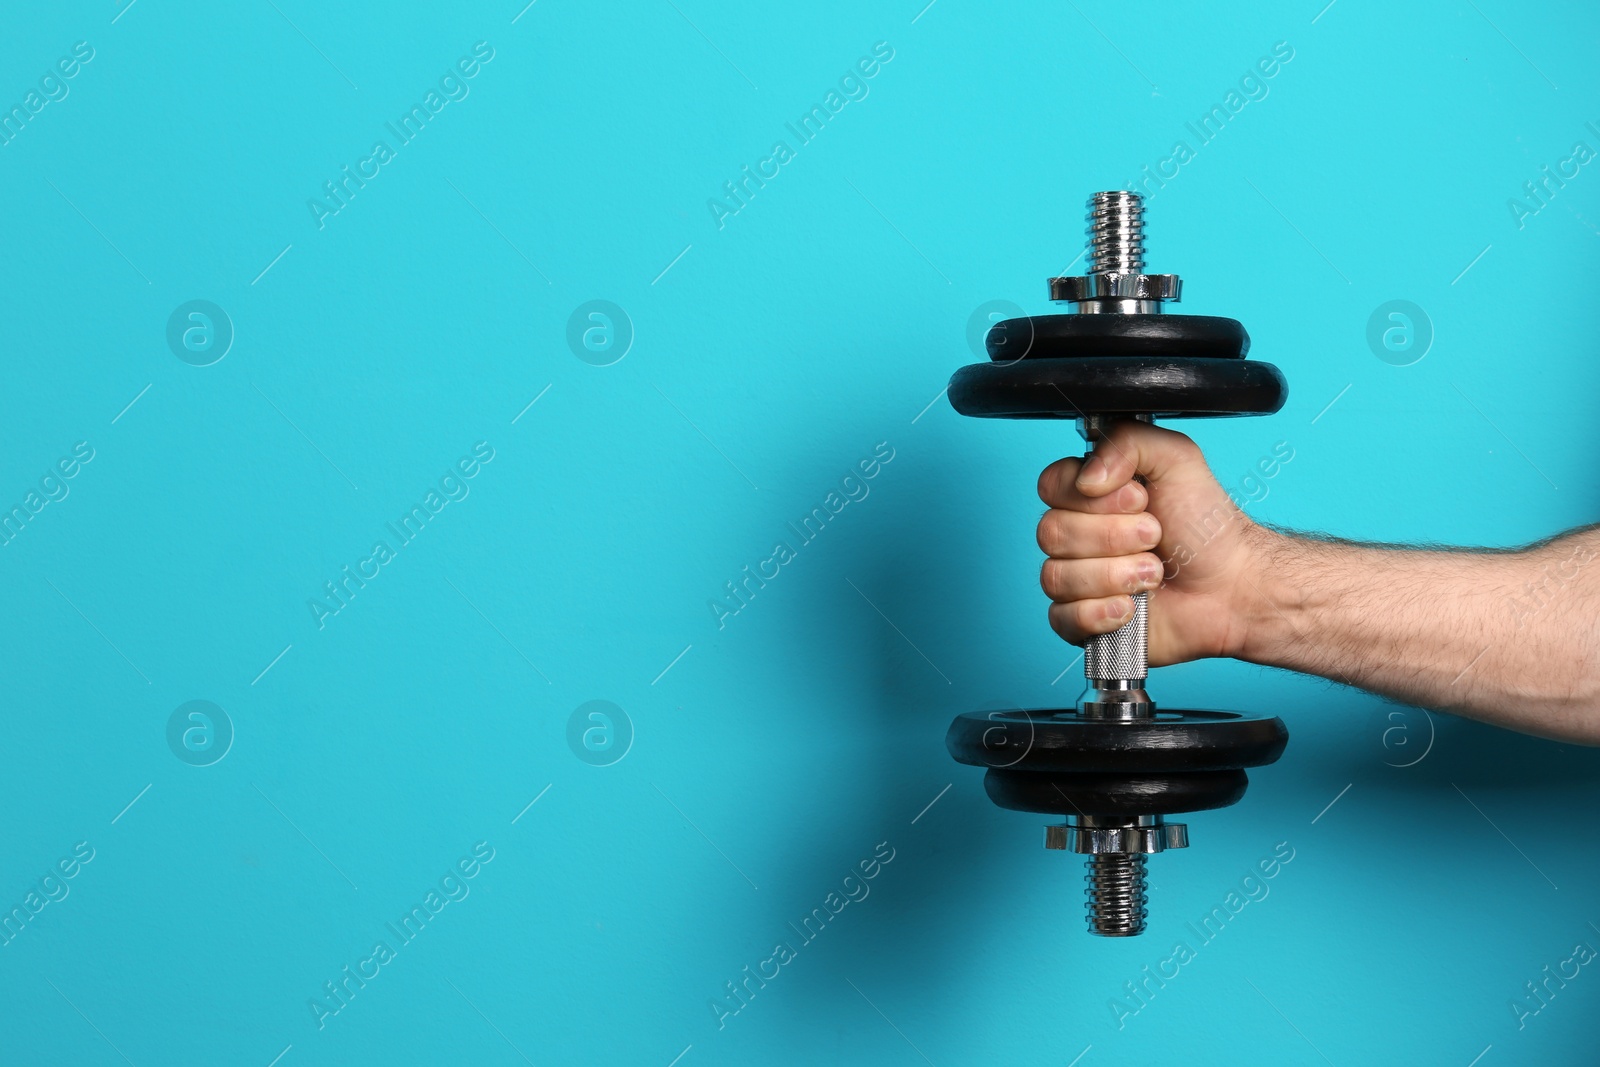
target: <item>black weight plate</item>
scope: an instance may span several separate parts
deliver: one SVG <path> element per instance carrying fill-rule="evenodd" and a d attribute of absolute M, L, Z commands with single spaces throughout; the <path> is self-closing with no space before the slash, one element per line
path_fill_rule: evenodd
<path fill-rule="evenodd" d="M 990 769 L 984 777 L 985 792 L 996 805 L 1012 810 L 1065 815 L 1117 816 L 1164 815 L 1215 809 L 1232 805 L 1242 798 L 1249 782 L 1245 770 L 1231 770 L 1131 776 L 1106 774 L 1049 774 Z"/>
<path fill-rule="evenodd" d="M 1112 416 L 1150 415 L 1160 418 L 1210 417 L 1271 414 L 1281 409 L 1287 397 L 1287 383 L 1276 366 L 1259 361 L 1197 357 L 1120 356 L 1116 357 L 1023 359 L 1010 363 L 971 364 L 958 369 L 951 379 L 948 398 L 959 413 L 975 417 L 1074 419 L 1088 413 Z"/>
<path fill-rule="evenodd" d="M 1243 358 L 1248 352 L 1250 339 L 1242 323 L 1231 318 L 1173 314 L 1060 314 L 1009 319 L 992 325 L 985 338 L 986 353 L 996 362 L 1041 358 L 1132 356 L 1146 355 L 1221 358 Z"/>
<path fill-rule="evenodd" d="M 1229 770 L 1269 764 L 1280 758 L 1289 737 L 1282 719 L 1245 716 L 1235 712 L 1158 708 L 1154 718 L 1128 721 L 1085 719 L 1072 709 L 1042 709 L 968 713 L 958 716 L 949 727 L 945 745 L 954 759 L 965 764 L 1014 771 L 1130 774 Z"/>

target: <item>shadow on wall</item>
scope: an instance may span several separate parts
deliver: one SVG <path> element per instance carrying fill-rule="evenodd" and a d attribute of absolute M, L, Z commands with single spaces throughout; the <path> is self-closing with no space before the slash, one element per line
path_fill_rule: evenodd
<path fill-rule="evenodd" d="M 1045 663 L 1015 672 L 1017 692 L 990 692 L 997 666 L 990 658 L 995 635 L 1038 622 L 1014 618 L 1015 598 L 999 589 L 998 573 L 1010 574 L 1013 560 L 997 561 L 982 499 L 1007 493 L 1005 486 L 971 481 L 965 472 L 974 463 L 957 434 L 925 438 L 896 474 L 895 501 L 860 552 L 842 565 L 872 599 L 871 607 L 845 585 L 845 608 L 867 612 L 875 645 L 862 681 L 864 718 L 858 740 L 876 754 L 869 791 L 877 816 L 861 822 L 883 826 L 900 852 L 893 880 L 885 880 L 882 906 L 863 909 L 862 927 L 828 964 L 842 976 L 872 982 L 871 995 L 902 1004 L 944 1002 L 943 987 L 964 988 L 973 960 L 989 951 L 986 922 L 973 922 L 973 902 L 992 894 L 1001 872 L 1019 861 L 1018 837 L 1035 842 L 1041 820 L 994 808 L 983 791 L 981 769 L 955 763 L 943 740 L 954 716 L 984 706 L 1012 705 L 1029 693 L 1028 678 L 1047 674 Z M 1015 552 L 1026 553 L 1032 544 L 1031 529 L 1022 528 L 1015 539 Z"/>
<path fill-rule="evenodd" d="M 985 526 L 972 520 L 972 502 L 950 491 L 951 469 L 940 449 L 955 446 L 927 434 L 912 448 L 908 443 L 873 484 L 871 497 L 843 516 L 799 562 L 809 573 L 786 590 L 784 645 L 806 654 L 786 655 L 771 664 L 778 681 L 793 693 L 832 693 L 846 706 L 829 708 L 817 721 L 827 732 L 812 749 L 790 755 L 815 764 L 816 796 L 803 798 L 785 843 L 786 866 L 771 875 L 786 904 L 773 907 L 772 930 L 794 946 L 797 970 L 812 972 L 811 980 L 773 979 L 772 989 L 754 982 L 748 1008 L 800 1021 L 835 1015 L 846 999 L 860 1001 L 847 979 L 880 1004 L 926 998 L 941 975 L 963 973 L 980 946 L 970 906 L 992 880 L 992 868 L 1016 851 L 994 833 L 995 821 L 1009 815 L 994 809 L 982 792 L 981 771 L 953 763 L 944 747 L 949 720 L 997 694 L 975 695 L 993 666 L 971 660 L 999 600 L 980 560 L 994 555 L 976 541 Z M 891 850 L 894 857 L 836 917 L 817 920 L 827 931 L 809 941 L 798 925 L 855 864 Z M 861 447 L 855 436 L 831 435 L 804 455 L 848 455 Z M 796 455 L 793 482 L 814 478 L 816 464 Z"/>

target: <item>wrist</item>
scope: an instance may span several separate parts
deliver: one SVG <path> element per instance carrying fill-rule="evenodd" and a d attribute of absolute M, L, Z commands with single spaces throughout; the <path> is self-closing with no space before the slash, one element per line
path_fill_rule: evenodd
<path fill-rule="evenodd" d="M 1304 607 L 1304 599 L 1294 578 L 1299 545 L 1295 538 L 1252 523 L 1245 530 L 1240 573 L 1235 582 L 1226 656 L 1262 665 L 1279 666 L 1284 665 L 1286 649 L 1297 639 L 1296 617 Z"/>

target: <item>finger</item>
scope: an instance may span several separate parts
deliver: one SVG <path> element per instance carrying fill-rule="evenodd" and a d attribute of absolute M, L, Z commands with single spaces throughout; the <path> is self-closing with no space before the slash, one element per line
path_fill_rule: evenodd
<path fill-rule="evenodd" d="M 1104 598 L 1159 588 L 1163 577 L 1163 567 L 1160 558 L 1150 552 L 1136 555 L 1093 559 L 1047 559 L 1042 566 L 1040 582 L 1044 591 L 1053 601 L 1064 602 Z"/>
<path fill-rule="evenodd" d="M 1075 484 L 1084 461 L 1076 457 L 1067 457 L 1050 465 L 1041 473 L 1038 484 L 1038 492 L 1041 500 L 1052 507 L 1098 514 L 1117 513 L 1137 513 L 1146 510 L 1149 498 L 1145 487 L 1137 482 L 1128 482 L 1115 491 L 1102 496 L 1089 496 L 1080 491 Z"/>
<path fill-rule="evenodd" d="M 1114 631 L 1126 623 L 1133 615 L 1133 600 L 1128 595 L 1116 597 L 1051 604 L 1048 615 L 1051 627 L 1060 636 L 1069 642 L 1081 645 L 1090 637 Z"/>
<path fill-rule="evenodd" d="M 1132 555 L 1154 549 L 1159 543 L 1162 529 L 1159 522 L 1152 514 L 1122 515 L 1091 515 L 1069 510 L 1054 509 L 1045 513 L 1038 523 L 1037 542 L 1047 556 L 1064 559 L 1087 559 Z"/>
<path fill-rule="evenodd" d="M 1179 481 L 1212 477 L 1198 446 L 1183 434 L 1133 420 L 1115 422 L 1104 437 L 1097 441 L 1093 455 L 1080 470 L 1075 484 L 1078 490 L 1092 497 L 1106 496 L 1129 482 L 1137 475 L 1152 481 L 1168 479 Z"/>

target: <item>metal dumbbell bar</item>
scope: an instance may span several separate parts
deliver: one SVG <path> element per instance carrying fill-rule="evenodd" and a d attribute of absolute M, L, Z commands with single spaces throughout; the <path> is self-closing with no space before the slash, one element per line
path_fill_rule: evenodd
<path fill-rule="evenodd" d="M 1088 930 L 1104 937 L 1142 933 L 1147 917 L 1146 857 L 1188 845 L 1187 825 L 1165 821 L 1166 815 L 1228 806 L 1242 797 L 1248 781 L 1243 769 L 1275 762 L 1288 740 L 1282 720 L 1215 711 L 1158 709 L 1146 690 L 1149 596 L 1139 592 L 1128 624 L 1085 643 L 1085 692 L 1073 708 L 962 715 L 951 725 L 946 745 L 958 761 L 986 767 L 985 790 L 1002 807 L 1063 815 L 1064 822 L 1047 828 L 1046 847 L 1086 855 Z M 1286 399 L 1286 385 L 1277 367 L 1245 359 L 1250 339 L 1233 319 L 1163 314 L 1163 303 L 1181 299 L 1180 277 L 1144 273 L 1143 200 L 1129 192 L 1102 192 L 1088 202 L 1088 273 L 1049 280 L 1051 299 L 1075 305 L 1076 314 L 1014 319 L 995 324 L 986 342 L 993 362 L 961 368 L 951 380 L 950 401 L 961 414 L 983 417 L 1072 419 L 1091 448 L 1116 419 L 1192 418 L 1273 413 Z"/>

